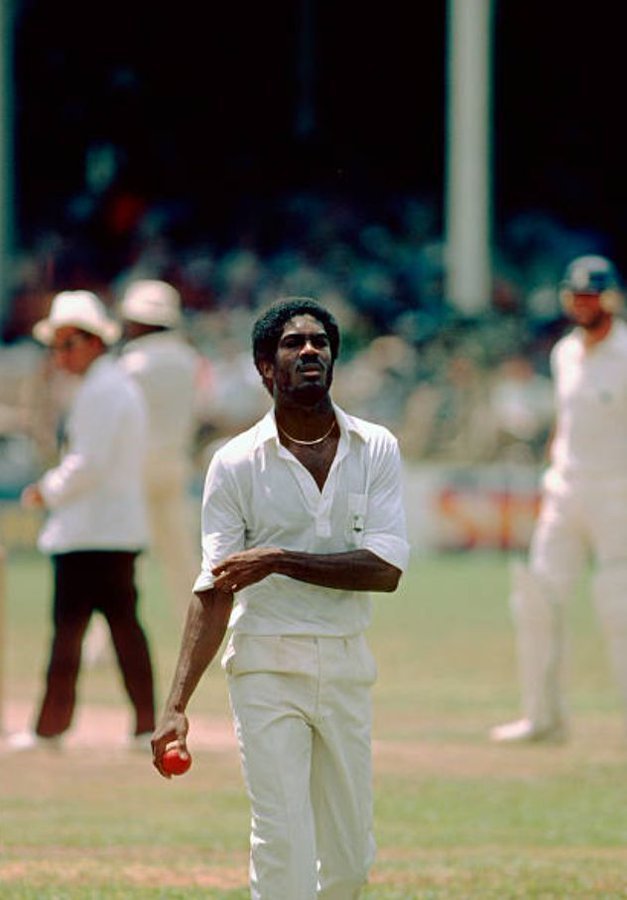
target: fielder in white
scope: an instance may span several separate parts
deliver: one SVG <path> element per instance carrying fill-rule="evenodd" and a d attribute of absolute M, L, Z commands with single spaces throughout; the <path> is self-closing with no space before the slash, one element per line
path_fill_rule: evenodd
<path fill-rule="evenodd" d="M 350 900 L 359 896 L 373 859 L 370 692 L 377 670 L 363 634 L 370 620 L 369 591 L 395 591 L 408 559 L 398 443 L 387 429 L 347 415 L 331 401 L 329 393 L 340 336 L 333 316 L 311 299 L 290 297 L 261 314 L 253 329 L 253 358 L 275 406 L 260 422 L 216 451 L 207 472 L 202 513 L 202 570 L 196 582 L 170 693 L 153 738 L 154 764 L 161 773 L 163 751 L 172 740 L 185 748 L 189 724 L 184 710 L 200 678 L 219 649 L 229 624 L 233 627 L 223 658 L 244 774 L 252 809 L 250 872 L 251 893 L 254 900 Z"/>
<path fill-rule="evenodd" d="M 567 268 L 561 290 L 563 306 L 576 327 L 555 344 L 550 358 L 556 398 L 556 427 L 550 450 L 550 465 L 543 478 L 541 509 L 531 542 L 528 565 L 516 568 L 511 601 L 517 636 L 524 718 L 493 728 L 490 736 L 495 742 L 561 740 L 567 735 L 568 715 L 564 699 L 565 608 L 584 567 L 591 559 L 594 563 L 593 584 L 595 606 L 603 628 L 618 683 L 627 707 L 627 325 L 615 316 L 621 302 L 618 277 L 613 263 L 601 256 L 586 256 L 575 259 Z"/>

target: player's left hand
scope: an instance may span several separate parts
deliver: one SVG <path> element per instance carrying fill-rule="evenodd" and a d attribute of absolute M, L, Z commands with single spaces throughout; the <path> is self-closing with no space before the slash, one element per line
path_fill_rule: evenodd
<path fill-rule="evenodd" d="M 228 556 L 212 569 L 215 580 L 214 585 L 219 591 L 234 593 L 260 581 L 276 571 L 276 562 L 281 552 L 277 547 L 260 547 L 246 550 Z"/>

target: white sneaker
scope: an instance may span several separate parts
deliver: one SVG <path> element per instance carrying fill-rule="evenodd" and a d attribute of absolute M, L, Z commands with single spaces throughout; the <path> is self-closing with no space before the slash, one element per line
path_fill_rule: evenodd
<path fill-rule="evenodd" d="M 63 745 L 63 739 L 61 735 L 46 737 L 41 736 L 31 731 L 11 733 L 7 739 L 7 744 L 10 751 L 19 752 L 41 749 L 49 749 L 57 751 L 61 750 Z"/>
<path fill-rule="evenodd" d="M 490 731 L 490 739 L 495 742 L 507 743 L 542 742 L 560 743 L 566 739 L 566 730 L 562 724 L 538 729 L 527 717 L 494 727 Z"/>

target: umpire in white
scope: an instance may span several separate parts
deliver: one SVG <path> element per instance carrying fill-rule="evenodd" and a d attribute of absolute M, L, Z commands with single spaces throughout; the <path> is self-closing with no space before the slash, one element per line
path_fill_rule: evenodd
<path fill-rule="evenodd" d="M 492 728 L 491 738 L 499 742 L 557 740 L 567 737 L 568 715 L 564 697 L 565 609 L 587 561 L 594 561 L 593 590 L 596 608 L 604 631 L 618 683 L 627 710 L 627 325 L 616 316 L 622 301 L 618 276 L 613 263 L 604 257 L 591 255 L 577 258 L 567 267 L 561 289 L 563 307 L 575 327 L 552 348 L 551 363 L 556 402 L 556 427 L 550 450 L 550 465 L 543 478 L 541 510 L 531 541 L 528 566 L 517 565 L 511 601 L 517 635 L 523 707 L 523 718 Z"/>
<path fill-rule="evenodd" d="M 145 447 L 146 415 L 142 394 L 107 351 L 120 335 L 119 325 L 108 316 L 102 302 L 89 291 L 65 291 L 54 297 L 49 316 L 34 325 L 34 336 L 51 349 L 56 365 L 82 378 L 66 422 L 66 444 L 59 464 L 23 490 L 22 503 L 28 507 L 44 507 L 48 513 L 38 541 L 41 551 L 51 556 L 54 569 L 53 637 L 44 696 L 33 732 L 14 734 L 9 742 L 16 750 L 58 743 L 73 721 L 83 636 L 93 613 L 99 610 L 107 620 L 126 689 L 134 714 L 130 744 L 144 747 L 154 727 L 153 675 L 147 640 L 137 615 L 137 593 L 134 576 L 136 555 L 146 546 L 148 536 L 142 474 Z"/>
<path fill-rule="evenodd" d="M 181 334 L 182 315 L 180 294 L 172 285 L 157 279 L 141 279 L 130 283 L 123 295 L 119 311 L 123 324 L 125 341 L 120 359 L 121 365 L 142 390 L 148 410 L 148 437 L 145 473 L 151 544 L 164 572 L 167 588 L 181 618 L 187 609 L 190 592 L 196 577 L 199 539 L 191 523 L 189 496 L 191 473 L 191 451 L 195 419 L 195 397 L 200 355 Z"/>

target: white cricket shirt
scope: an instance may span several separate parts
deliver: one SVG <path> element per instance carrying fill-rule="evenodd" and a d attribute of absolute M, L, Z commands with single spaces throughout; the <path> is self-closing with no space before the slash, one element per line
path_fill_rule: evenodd
<path fill-rule="evenodd" d="M 45 473 L 38 484 L 50 513 L 39 537 L 38 547 L 44 552 L 54 554 L 78 550 L 138 550 L 147 545 L 148 531 L 143 486 L 143 472 L 146 430 L 146 409 L 140 390 L 111 357 L 101 356 L 92 363 L 78 387 L 66 422 L 67 449 L 59 465 Z"/>
<path fill-rule="evenodd" d="M 565 478 L 627 478 L 627 324 L 614 319 L 611 330 L 605 339 L 589 349 L 584 348 L 582 331 L 577 328 L 556 343 L 551 355 L 551 367 L 555 385 L 557 412 L 556 434 L 551 447 L 551 470 Z"/>
<path fill-rule="evenodd" d="M 340 433 L 336 454 L 322 492 L 307 469 L 279 442 L 273 409 L 254 426 L 215 451 L 206 476 L 202 510 L 202 569 L 193 588 L 201 591 L 213 585 L 212 567 L 232 553 L 251 547 L 270 546 L 316 554 L 339 553 L 364 548 L 404 571 L 409 555 L 401 493 L 401 462 L 396 438 L 384 427 L 348 415 L 335 406 Z M 332 589 L 309 584 L 276 573 L 237 593 L 231 624 L 239 632 L 253 634 L 285 634 L 346 636 L 361 633 L 370 624 L 371 602 L 368 592 Z"/>
<path fill-rule="evenodd" d="M 148 334 L 128 342 L 124 347 L 119 363 L 139 385 L 144 393 L 148 411 L 148 456 L 156 459 L 186 456 L 189 450 L 193 427 L 196 374 L 200 356 L 177 332 L 165 331 Z"/>

